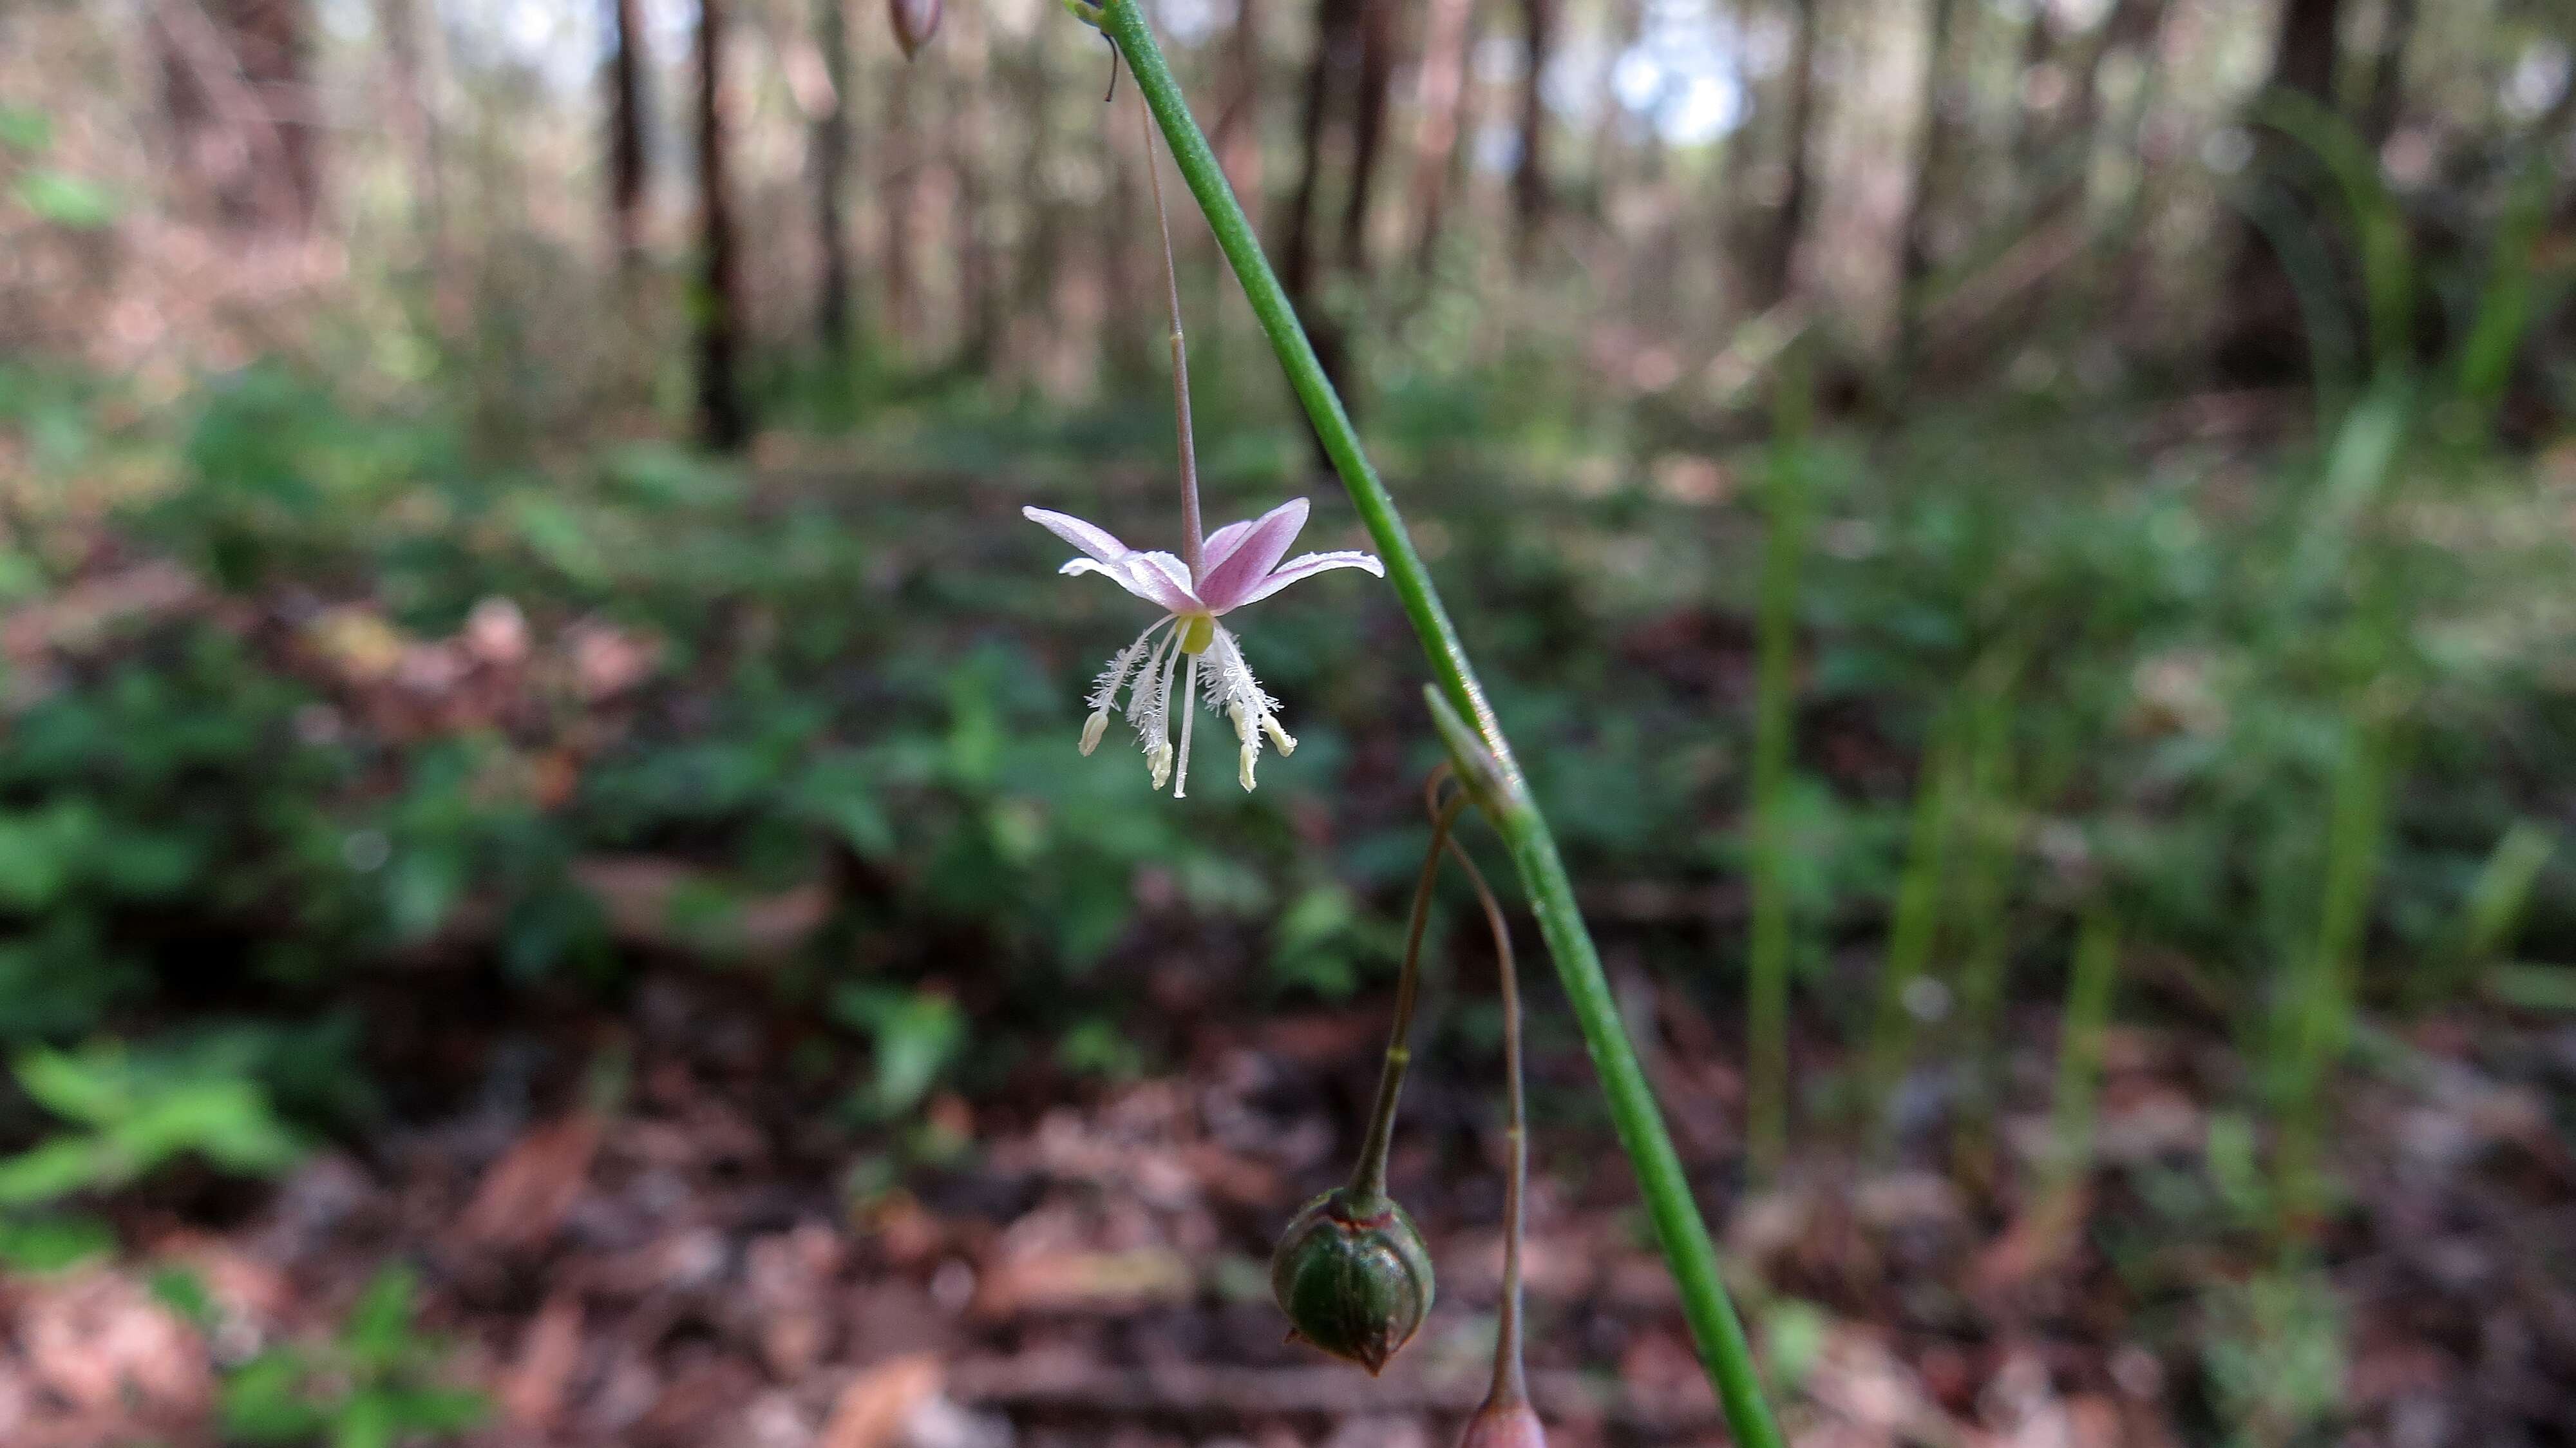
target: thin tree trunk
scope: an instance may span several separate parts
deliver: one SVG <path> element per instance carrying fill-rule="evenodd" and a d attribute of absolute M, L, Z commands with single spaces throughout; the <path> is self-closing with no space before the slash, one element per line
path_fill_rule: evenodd
<path fill-rule="evenodd" d="M 953 215 L 959 286 L 960 364 L 980 372 L 996 351 L 1003 325 L 1004 303 L 988 229 L 989 190 L 983 168 L 991 147 L 986 143 L 985 122 L 991 99 L 987 92 L 989 43 L 981 6 L 961 5 L 952 21 L 954 36 L 943 57 L 949 101 L 947 124 L 947 163 L 955 179 Z"/>
<path fill-rule="evenodd" d="M 1335 98 L 1347 88 L 1342 78 L 1356 67 L 1358 43 L 1354 25 L 1357 0 L 1321 0 L 1316 11 L 1316 34 L 1302 101 L 1300 124 L 1300 167 L 1283 224 L 1285 233 L 1276 246 L 1283 259 L 1283 283 L 1302 313 L 1315 288 L 1320 254 L 1314 232 Z"/>
<path fill-rule="evenodd" d="M 298 234 L 310 227 L 318 209 L 320 186 L 317 131 L 306 73 L 307 58 L 306 13 L 300 0 L 159 0 L 152 12 L 176 168 L 224 225 L 243 230 Z"/>
<path fill-rule="evenodd" d="M 1354 105 L 1351 174 L 1340 226 L 1340 266 L 1351 276 L 1364 279 L 1369 273 L 1366 238 L 1369 209 L 1382 154 L 1396 44 L 1396 6 L 1393 0 L 1360 0 L 1361 20 L 1359 27 L 1361 54 Z"/>
<path fill-rule="evenodd" d="M 1516 222 L 1516 261 L 1525 271 L 1534 261 L 1549 205 L 1545 153 L 1545 112 L 1542 84 L 1546 64 L 1553 48 L 1557 0 L 1520 0 L 1524 27 L 1524 59 L 1519 114 L 1519 153 L 1513 188 Z"/>
<path fill-rule="evenodd" d="M 1417 90 L 1417 108 L 1420 118 L 1414 151 L 1409 210 L 1414 223 L 1412 254 L 1417 274 L 1429 271 L 1444 223 L 1458 141 L 1464 117 L 1466 60 L 1473 28 L 1474 0 L 1433 0 L 1425 19 L 1425 34 Z"/>
<path fill-rule="evenodd" d="M 1301 119 L 1301 167 L 1285 221 L 1283 282 L 1329 377 L 1339 385 L 1345 381 L 1342 330 L 1322 306 L 1318 289 L 1323 249 L 1318 235 L 1319 195 L 1336 99 L 1354 94 L 1362 59 L 1360 0 L 1322 0 L 1317 13 L 1317 37 L 1308 75 Z"/>
<path fill-rule="evenodd" d="M 2068 104 L 2063 87 L 2048 106 L 2033 105 L 2028 82 L 2055 58 L 2063 46 L 2051 5 L 2035 2 L 2024 35 L 2023 50 L 2015 81 L 2023 97 L 2013 147 L 2015 161 L 2026 170 L 2041 161 L 2055 130 L 2055 121 Z"/>
<path fill-rule="evenodd" d="M 2250 223 L 2240 224 L 2226 291 L 2225 331 L 2220 346 L 2220 367 L 2236 380 L 2262 380 L 2296 373 L 2301 364 L 2302 342 L 2295 288 L 2262 233 Z M 2281 13 L 2268 91 L 2300 93 L 2321 106 L 2332 107 L 2342 0 L 2286 0 Z M 2267 190 L 2276 198 L 2289 195 L 2290 150 L 2267 126 L 2258 130 L 2260 139 L 2246 181 L 2260 205 Z"/>
<path fill-rule="evenodd" d="M 847 359 L 852 327 L 851 272 L 847 226 L 846 187 L 851 150 L 850 89 L 852 83 L 845 0 L 817 0 L 817 39 L 830 92 L 814 124 L 813 149 L 817 236 L 821 262 L 816 314 L 818 341 L 826 360 L 837 365 Z"/>
<path fill-rule="evenodd" d="M 423 246 L 433 324 L 441 338 L 455 338 L 465 329 L 468 307 L 455 266 L 446 206 L 441 139 L 429 98 L 428 68 L 422 54 L 420 19 L 413 0 L 379 0 L 377 19 L 385 38 L 388 114 L 412 178 L 416 222 Z"/>
<path fill-rule="evenodd" d="M 720 451 L 736 451 L 748 440 L 749 424 L 739 390 L 738 368 L 740 309 L 735 224 L 728 187 L 726 107 L 722 84 L 726 0 L 701 0 L 696 70 L 697 162 L 701 195 L 702 251 L 701 295 L 696 309 L 700 430 L 705 445 Z"/>
<path fill-rule="evenodd" d="M 1258 0 L 1238 0 L 1237 16 L 1229 50 L 1227 94 L 1212 132 L 1212 146 L 1229 181 L 1256 228 L 1260 227 L 1263 178 L 1259 109 L 1262 77 L 1261 12 Z"/>
<path fill-rule="evenodd" d="M 2405 57 L 2412 40 L 2418 13 L 2418 0 L 2387 0 L 2378 40 L 2379 50 L 2362 126 L 2364 137 L 2375 152 L 2386 145 L 2403 114 Z M 2576 83 L 2569 84 L 2568 91 L 2576 94 Z"/>
<path fill-rule="evenodd" d="M 918 279 L 915 274 L 913 224 L 918 202 L 919 139 L 914 129 L 913 98 L 919 85 L 913 64 L 908 62 L 895 66 L 887 95 L 887 113 L 878 134 L 877 211 L 883 222 L 884 319 L 889 336 L 899 343 L 910 343 L 919 333 Z"/>
<path fill-rule="evenodd" d="M 1955 144 L 1955 110 L 1948 64 L 1957 0 L 1931 0 L 1930 16 L 1913 179 L 1902 236 L 1900 275 L 1900 361 L 1909 364 L 1919 357 L 1925 293 L 1935 262 L 1931 233 L 1936 191 Z"/>
<path fill-rule="evenodd" d="M 1785 80 L 1787 91 L 1784 108 L 1785 178 L 1780 203 L 1759 249 L 1754 270 L 1753 296 L 1758 307 L 1767 308 L 1787 298 L 1791 292 L 1795 259 L 1810 205 L 1809 133 L 1814 112 L 1818 28 L 1818 0 L 1795 0 L 1793 37 Z"/>
<path fill-rule="evenodd" d="M 611 225 L 619 268 L 631 276 L 641 264 L 643 215 L 648 169 L 643 117 L 646 109 L 644 58 L 641 51 L 643 31 L 640 0 L 611 0 L 609 11 L 612 47 L 607 70 L 608 92 Z"/>

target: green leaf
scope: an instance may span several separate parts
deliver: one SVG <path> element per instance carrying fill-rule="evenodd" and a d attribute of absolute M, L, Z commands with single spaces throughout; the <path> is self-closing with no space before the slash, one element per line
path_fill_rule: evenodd
<path fill-rule="evenodd" d="M 417 1277 L 408 1267 L 397 1264 L 386 1267 L 375 1276 L 350 1310 L 344 1333 L 344 1345 L 362 1368 L 379 1374 L 397 1365 L 410 1350 Z"/>
<path fill-rule="evenodd" d="M 191 1268 L 172 1266 L 156 1270 L 150 1279 L 149 1289 L 155 1300 L 184 1320 L 203 1329 L 212 1324 L 216 1315 L 216 1307 L 203 1279 Z"/>
<path fill-rule="evenodd" d="M 31 154 L 42 152 L 50 146 L 52 137 L 51 118 L 40 110 L 28 106 L 0 105 L 0 145 Z"/>
<path fill-rule="evenodd" d="M 965 1042 L 965 1019 L 953 1001 L 935 994 L 856 985 L 844 987 L 833 1001 L 836 1016 L 871 1035 L 876 1057 L 876 1076 L 862 1103 L 869 1112 L 880 1119 L 897 1115 L 918 1103 Z"/>
<path fill-rule="evenodd" d="M 138 1173 L 132 1158 L 112 1143 L 97 1136 L 56 1136 L 0 1163 L 0 1207 L 36 1207 L 82 1191 L 121 1185 Z"/>
<path fill-rule="evenodd" d="M 331 1420 L 323 1407 L 307 1399 L 304 1392 L 307 1367 L 301 1355 L 289 1349 L 273 1349 L 250 1360 L 227 1377 L 221 1392 L 220 1416 L 225 1437 L 256 1443 L 291 1443 L 311 1441 L 325 1430 Z"/>
<path fill-rule="evenodd" d="M 19 178 L 12 190 L 18 202 L 42 219 L 74 230 L 95 230 L 113 224 L 122 207 L 105 189 L 88 180 L 59 170 L 34 169 Z"/>
<path fill-rule="evenodd" d="M 29 1274 L 54 1273 L 112 1253 L 117 1246 L 114 1233 L 106 1223 L 94 1217 L 47 1215 L 12 1219 L 0 1217 L 0 1261 L 13 1271 Z"/>

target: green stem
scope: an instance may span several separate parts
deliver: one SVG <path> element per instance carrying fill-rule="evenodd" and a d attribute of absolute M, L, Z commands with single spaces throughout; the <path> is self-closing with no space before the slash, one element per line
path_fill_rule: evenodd
<path fill-rule="evenodd" d="M 1939 927 L 1947 852 L 1956 813 L 1957 771 L 1952 740 L 1954 711 L 1944 710 L 1934 723 L 1919 774 L 1906 860 L 1899 880 L 1867 1043 L 1862 1080 L 1861 1116 L 1880 1152 L 1895 1145 L 1895 1093 L 1912 1057 L 1916 1031 L 1907 993 L 1915 981 L 1924 978 Z"/>
<path fill-rule="evenodd" d="M 1790 970 L 1795 924 L 1787 882 L 1786 816 L 1794 721 L 1796 596 L 1805 535 L 1805 483 L 1801 450 L 1810 399 L 1802 352 L 1794 350 L 1783 361 L 1777 386 L 1775 440 L 1767 490 L 1768 533 L 1760 582 L 1755 737 L 1752 768 L 1751 907 L 1747 975 L 1747 1138 L 1751 1169 L 1757 1181 L 1775 1177 L 1785 1154 L 1788 1113 L 1787 1038 Z"/>
<path fill-rule="evenodd" d="M 1175 163 L 1197 200 L 1388 570 L 1388 579 L 1425 649 L 1441 697 L 1471 724 L 1507 790 L 1492 816 L 1508 847 L 1598 1072 L 1611 1116 L 1636 1175 L 1703 1359 L 1738 1444 L 1745 1448 L 1782 1448 L 1784 1441 L 1766 1405 L 1746 1337 L 1720 1277 L 1716 1253 L 1576 903 L 1574 892 L 1546 823 L 1524 789 L 1509 747 L 1426 570 L 1385 488 L 1366 460 L 1355 431 L 1152 35 L 1138 0 L 1109 0 L 1100 21 L 1123 55 L 1163 132 Z"/>
<path fill-rule="evenodd" d="M 2072 960 L 2052 1108 L 2052 1156 L 2043 1173 L 2043 1200 L 2049 1204 L 2045 1220 L 2062 1221 L 2068 1217 L 2066 1204 L 2089 1168 L 2093 1151 L 2095 1113 L 2104 1045 L 2118 968 L 2120 946 L 2118 922 L 2107 904 L 2097 903 L 2085 916 Z"/>

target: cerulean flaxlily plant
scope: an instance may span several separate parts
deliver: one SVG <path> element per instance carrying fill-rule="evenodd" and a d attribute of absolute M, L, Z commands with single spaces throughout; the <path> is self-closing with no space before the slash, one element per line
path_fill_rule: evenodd
<path fill-rule="evenodd" d="M 1185 793 L 1196 698 L 1228 715 L 1240 741 L 1238 774 L 1241 787 L 1250 791 L 1263 735 L 1287 755 L 1296 744 L 1277 719 L 1278 704 L 1248 669 L 1235 635 L 1215 620 L 1319 572 L 1354 567 L 1383 578 L 1383 566 L 1374 555 L 1357 551 L 1317 552 L 1281 561 L 1307 520 L 1308 501 L 1297 498 L 1255 518 L 1221 527 L 1198 545 L 1196 567 L 1167 551 L 1130 549 L 1105 529 L 1063 513 L 1025 506 L 1024 515 L 1082 551 L 1059 570 L 1066 575 L 1100 573 L 1164 613 L 1108 662 L 1087 699 L 1091 711 L 1080 740 L 1086 756 L 1099 744 L 1122 691 L 1129 696 L 1124 715 L 1135 729 L 1157 791 L 1169 782 L 1176 799 Z M 1177 752 L 1172 737 L 1175 707 L 1180 715 Z"/>

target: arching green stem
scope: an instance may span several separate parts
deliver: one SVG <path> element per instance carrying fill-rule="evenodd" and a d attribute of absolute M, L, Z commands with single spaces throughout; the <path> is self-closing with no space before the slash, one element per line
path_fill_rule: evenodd
<path fill-rule="evenodd" d="M 1720 1277 L 1716 1254 L 1575 900 L 1574 891 L 1545 821 L 1524 787 L 1516 764 L 1451 621 L 1390 497 L 1365 457 L 1359 439 L 1151 32 L 1139 0 L 1113 0 L 1082 14 L 1108 33 L 1128 63 L 1172 153 L 1388 571 L 1387 577 L 1424 648 L 1436 683 L 1435 699 L 1471 738 L 1498 787 L 1484 807 L 1504 839 L 1602 1082 L 1605 1099 L 1659 1238 L 1706 1368 L 1740 1448 L 1782 1448 L 1742 1327 Z"/>

